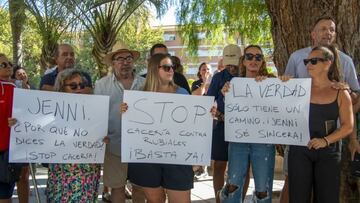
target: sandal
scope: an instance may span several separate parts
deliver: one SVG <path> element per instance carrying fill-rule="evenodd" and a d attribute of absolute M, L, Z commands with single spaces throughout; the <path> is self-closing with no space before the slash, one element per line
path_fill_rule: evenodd
<path fill-rule="evenodd" d="M 103 192 L 102 195 L 102 201 L 103 201 L 107 203 L 111 203 L 111 198 L 109 197 L 111 197 L 110 193 L 106 192 L 107 193 Z"/>

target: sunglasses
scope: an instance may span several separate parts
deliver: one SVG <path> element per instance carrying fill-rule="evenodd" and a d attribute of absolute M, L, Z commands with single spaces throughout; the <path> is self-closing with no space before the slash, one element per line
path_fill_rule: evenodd
<path fill-rule="evenodd" d="M 323 62 L 328 61 L 326 59 L 322 58 L 313 58 L 309 59 L 304 59 L 303 61 L 305 65 L 306 66 L 309 62 L 313 65 L 316 65 L 318 62 L 319 61 Z"/>
<path fill-rule="evenodd" d="M 0 64 L 0 68 L 5 68 L 9 67 L 9 68 L 13 66 L 12 63 L 8 62 L 4 62 Z"/>
<path fill-rule="evenodd" d="M 73 83 L 63 85 L 65 86 L 69 86 L 71 90 L 75 90 L 79 88 L 78 87 L 81 89 L 84 89 L 85 87 L 85 83 L 77 83 L 73 82 Z"/>
<path fill-rule="evenodd" d="M 172 65 L 167 64 L 163 65 L 160 65 L 159 68 L 164 68 L 162 69 L 166 72 L 169 72 L 171 70 L 169 69 L 174 69 L 174 66 Z"/>
<path fill-rule="evenodd" d="M 262 61 L 263 59 L 263 55 L 261 54 L 255 54 L 255 55 L 250 53 L 246 53 L 245 55 L 245 59 L 250 61 L 253 60 L 254 56 L 255 58 L 255 60 L 258 61 Z"/>

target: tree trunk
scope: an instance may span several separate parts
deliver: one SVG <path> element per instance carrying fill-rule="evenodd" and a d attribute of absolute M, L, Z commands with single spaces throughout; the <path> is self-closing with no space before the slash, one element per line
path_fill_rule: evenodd
<path fill-rule="evenodd" d="M 24 8 L 25 8 L 24 0 L 9 0 L 9 8 L 10 20 L 12 36 L 13 59 L 13 61 L 14 65 L 21 65 L 22 63 L 22 59 L 21 54 L 22 50 L 21 41 L 21 35 L 25 19 L 25 12 Z"/>
<path fill-rule="evenodd" d="M 356 0 L 323 0 L 319 1 L 307 0 L 285 0 L 281 1 L 275 0 L 266 0 L 267 7 L 272 21 L 272 34 L 275 47 L 274 54 L 274 61 L 280 73 L 284 73 L 288 59 L 291 53 L 298 49 L 306 47 L 311 45 L 311 40 L 310 33 L 317 18 L 325 15 L 333 17 L 336 22 L 337 36 L 336 41 L 337 47 L 353 58 L 355 66 L 359 71 L 360 53 L 360 47 L 358 46 L 360 41 L 360 1 Z M 343 146 L 341 183 L 340 196 L 340 203 L 360 202 L 359 192 L 360 182 L 350 176 L 348 165 L 349 155 L 347 146 Z"/>
<path fill-rule="evenodd" d="M 56 65 L 54 58 L 54 55 L 57 43 L 56 41 L 47 40 L 43 40 L 43 44 L 40 58 L 40 62 L 41 70 L 43 71 Z"/>
<path fill-rule="evenodd" d="M 323 0 L 319 1 L 307 0 L 300 1 L 296 0 L 286 0 L 282 1 L 274 0 L 266 0 L 267 7 L 272 21 L 272 34 L 275 47 L 274 54 L 274 61 L 278 68 L 280 73 L 284 72 L 290 54 L 296 50 L 311 45 L 311 39 L 310 34 L 316 19 L 324 15 L 333 17 L 335 19 L 337 28 L 337 36 L 336 43 L 339 49 L 352 57 L 357 68 L 357 71 L 359 69 L 360 55 L 360 46 L 354 46 L 360 43 L 360 2 L 356 0 L 349 0 L 345 1 L 339 0 Z"/>

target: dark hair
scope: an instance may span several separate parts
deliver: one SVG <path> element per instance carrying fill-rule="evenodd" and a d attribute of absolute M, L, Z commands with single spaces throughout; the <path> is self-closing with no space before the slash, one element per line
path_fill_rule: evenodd
<path fill-rule="evenodd" d="M 156 43 L 158 44 L 153 45 L 150 50 L 150 56 L 153 56 L 154 54 L 154 50 L 157 48 L 166 48 L 167 50 L 167 46 L 161 43 Z"/>
<path fill-rule="evenodd" d="M 260 50 L 261 54 L 263 54 L 263 52 L 260 46 L 256 45 L 248 45 L 244 50 L 244 54 L 240 59 L 240 76 L 242 77 L 246 77 L 246 68 L 243 63 L 244 59 L 245 59 L 245 55 L 248 49 L 251 48 L 255 48 L 259 50 Z M 273 74 L 269 74 L 266 67 L 266 62 L 264 58 L 263 58 L 261 66 L 257 74 L 257 76 L 266 76 L 271 77 L 275 76 Z"/>
<path fill-rule="evenodd" d="M 21 69 L 25 70 L 25 68 L 24 68 L 19 65 L 15 65 L 13 68 L 13 73 L 11 77 L 12 79 L 16 79 L 16 72 Z"/>
<path fill-rule="evenodd" d="M 328 78 L 331 82 L 332 81 L 334 80 L 338 82 L 342 80 L 343 77 L 342 77 L 340 69 L 340 64 L 338 52 L 335 46 L 334 45 L 331 45 L 327 46 L 317 46 L 313 48 L 311 52 L 316 51 L 321 51 L 324 59 L 329 60 L 332 62 L 330 68 L 329 67 Z"/>
<path fill-rule="evenodd" d="M 171 56 L 170 58 L 171 58 L 172 63 L 174 67 L 174 71 L 179 73 L 183 74 L 183 64 L 182 66 L 181 61 L 179 57 L 175 56 Z"/>
<path fill-rule="evenodd" d="M 313 28 L 314 29 L 319 22 L 325 20 L 330 20 L 334 22 L 336 25 L 334 18 L 333 18 L 330 16 L 322 16 L 318 18 L 313 25 L 312 29 Z"/>
<path fill-rule="evenodd" d="M 203 65 L 207 65 L 209 63 L 203 62 L 203 64 L 202 62 L 198 68 L 197 76 L 200 80 L 201 78 L 202 80 L 200 72 L 201 68 Z M 205 82 L 204 80 L 203 82 Z"/>

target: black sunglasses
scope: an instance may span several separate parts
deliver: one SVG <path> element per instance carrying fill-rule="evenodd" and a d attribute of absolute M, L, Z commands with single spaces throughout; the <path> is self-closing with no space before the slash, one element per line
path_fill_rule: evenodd
<path fill-rule="evenodd" d="M 245 55 L 245 59 L 250 61 L 253 60 L 254 56 L 255 58 L 255 60 L 258 61 L 262 61 L 263 57 L 263 55 L 261 54 L 255 54 L 255 55 L 250 53 L 246 53 Z"/>
<path fill-rule="evenodd" d="M 4 68 L 11 67 L 13 66 L 11 62 L 4 62 L 0 64 L 0 68 Z"/>
<path fill-rule="evenodd" d="M 63 85 L 65 86 L 69 86 L 71 90 L 75 90 L 79 88 L 78 87 L 81 89 L 84 89 L 85 87 L 85 83 L 77 83 L 73 82 L 73 83 Z"/>
<path fill-rule="evenodd" d="M 316 65 L 318 62 L 319 61 L 323 62 L 328 61 L 326 59 L 322 58 L 312 58 L 308 59 L 304 59 L 303 61 L 305 65 L 306 66 L 309 62 L 313 65 Z"/>
<path fill-rule="evenodd" d="M 174 66 L 172 65 L 167 64 L 163 65 L 160 65 L 159 68 L 164 68 L 162 69 L 166 72 L 169 72 L 171 70 L 169 69 L 174 69 Z"/>

